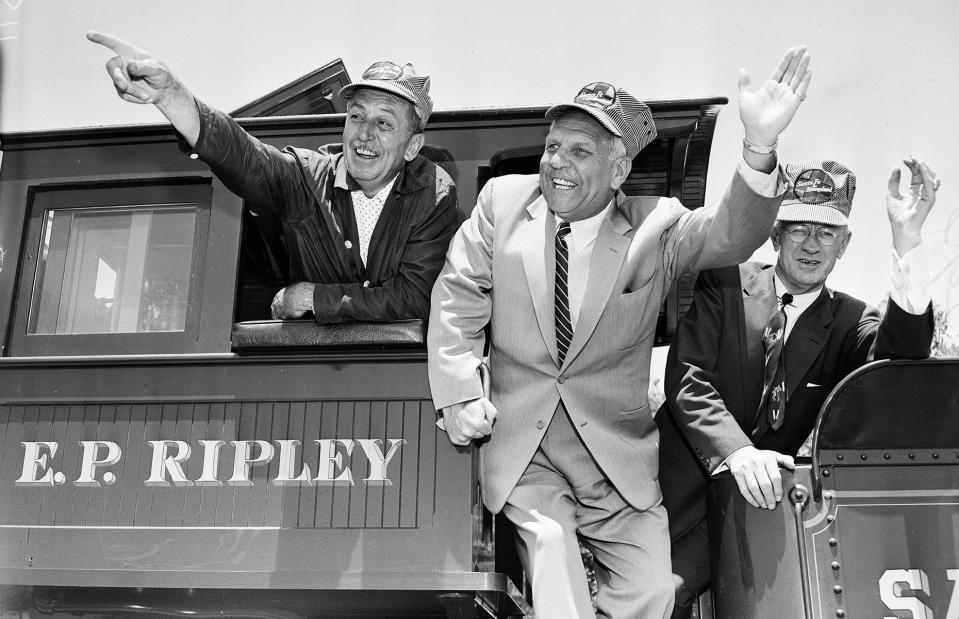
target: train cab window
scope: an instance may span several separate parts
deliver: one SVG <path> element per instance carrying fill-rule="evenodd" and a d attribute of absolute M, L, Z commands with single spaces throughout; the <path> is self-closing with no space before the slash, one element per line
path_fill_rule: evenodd
<path fill-rule="evenodd" d="M 201 335 L 199 326 L 204 283 L 209 278 L 206 264 L 212 189 L 207 179 L 193 182 L 176 180 L 153 184 L 95 185 L 41 188 L 33 196 L 23 247 L 22 267 L 15 303 L 15 317 L 9 343 L 13 356 L 144 354 L 195 352 Z"/>
<path fill-rule="evenodd" d="M 184 331 L 187 313 L 191 270 L 194 260 L 194 242 L 197 205 L 176 205 L 140 205 L 111 208 L 71 208 L 47 210 L 43 217 L 39 258 L 30 306 L 29 334 L 81 333 L 125 333 L 159 331 Z"/>

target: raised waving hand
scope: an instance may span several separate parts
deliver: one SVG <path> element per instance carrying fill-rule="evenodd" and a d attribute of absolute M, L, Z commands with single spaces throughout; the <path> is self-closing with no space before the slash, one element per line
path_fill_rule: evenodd
<path fill-rule="evenodd" d="M 749 91 L 751 80 L 745 68 L 739 71 L 739 102 L 740 116 L 745 128 L 745 139 L 752 144 L 763 147 L 774 146 L 783 130 L 788 126 L 805 97 L 811 77 L 808 67 L 811 56 L 804 45 L 789 49 L 769 78 L 755 91 Z"/>

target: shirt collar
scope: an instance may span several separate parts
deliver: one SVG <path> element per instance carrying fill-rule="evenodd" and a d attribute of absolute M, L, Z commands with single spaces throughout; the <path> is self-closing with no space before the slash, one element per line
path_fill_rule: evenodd
<path fill-rule="evenodd" d="M 597 238 L 599 230 L 604 220 L 608 215 L 615 201 L 615 196 L 606 206 L 602 211 L 586 219 L 573 222 L 569 222 L 571 231 L 570 235 L 571 239 L 571 249 L 577 250 L 581 250 L 585 248 Z M 558 216 L 556 218 L 556 224 L 557 230 L 563 219 Z"/>
<path fill-rule="evenodd" d="M 384 204 L 397 179 L 398 175 L 393 177 L 387 185 L 382 188 L 375 194 L 367 199 L 380 204 Z M 351 192 L 354 196 L 359 193 L 359 197 L 366 197 L 361 188 Z"/>
<path fill-rule="evenodd" d="M 820 286 L 811 292 L 799 294 L 794 294 L 792 302 L 790 303 L 791 313 L 794 312 L 800 314 L 806 309 L 818 298 L 824 286 Z M 782 293 L 786 291 L 786 287 L 777 274 L 774 274 L 774 284 L 777 297 L 781 297 Z"/>

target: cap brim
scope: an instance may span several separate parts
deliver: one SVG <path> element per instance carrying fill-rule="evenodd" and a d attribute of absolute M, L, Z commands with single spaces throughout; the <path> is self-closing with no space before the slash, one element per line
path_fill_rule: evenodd
<path fill-rule="evenodd" d="M 545 116 L 547 120 L 554 120 L 567 111 L 574 109 L 581 111 L 589 115 L 596 120 L 605 128 L 617 137 L 623 138 L 622 134 L 609 117 L 596 108 L 574 103 L 575 104 L 562 104 L 556 105 L 548 109 Z"/>
<path fill-rule="evenodd" d="M 816 223 L 827 225 L 840 226 L 848 226 L 848 217 L 836 208 L 832 207 L 827 204 L 809 204 L 797 201 L 784 201 L 780 207 L 777 216 L 778 221 L 794 221 Z"/>
<path fill-rule="evenodd" d="M 419 102 L 418 102 L 412 93 L 393 82 L 388 80 L 361 80 L 361 81 L 349 84 L 340 89 L 338 96 L 344 99 L 350 99 L 354 94 L 357 89 L 366 88 L 384 91 L 400 97 L 413 104 L 415 110 Z"/>

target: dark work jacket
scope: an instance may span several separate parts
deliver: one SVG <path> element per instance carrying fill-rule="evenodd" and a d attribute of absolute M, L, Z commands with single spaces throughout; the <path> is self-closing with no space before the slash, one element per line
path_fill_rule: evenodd
<path fill-rule="evenodd" d="M 290 283 L 305 281 L 315 283 L 314 312 L 318 324 L 348 321 L 385 321 L 428 317 L 431 288 L 443 264 L 450 240 L 461 222 L 454 182 L 444 170 L 422 156 L 404 164 L 395 182 L 372 234 L 366 265 L 360 259 L 358 235 L 350 191 L 360 189 L 346 171 L 341 145 L 327 145 L 316 151 L 290 147 L 279 150 L 252 137 L 226 115 L 198 101 L 201 124 L 199 137 L 194 151 L 229 189 L 247 201 L 253 211 L 274 213 L 283 223 L 289 257 Z"/>
<path fill-rule="evenodd" d="M 876 358 L 918 359 L 928 357 L 933 333 L 932 306 L 920 315 L 909 314 L 891 300 L 882 319 L 877 310 L 848 295 L 824 288 L 818 298 L 801 314 L 784 346 L 787 397 L 784 426 L 773 432 L 757 413 L 763 388 L 764 356 L 761 334 L 776 305 L 772 266 L 746 262 L 740 266 L 701 272 L 697 281 L 693 305 L 680 321 L 667 360 L 665 382 L 666 402 L 655 417 L 660 431 L 660 481 L 674 539 L 684 533 L 704 516 L 707 478 L 733 451 L 748 444 L 794 456 L 814 427 L 821 405 L 834 386 L 850 372 Z"/>

